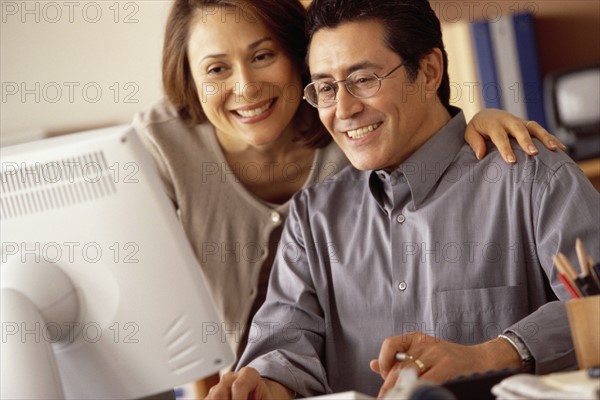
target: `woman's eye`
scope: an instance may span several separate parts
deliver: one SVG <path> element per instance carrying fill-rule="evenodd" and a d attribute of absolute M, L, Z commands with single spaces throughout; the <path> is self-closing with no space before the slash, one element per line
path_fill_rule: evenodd
<path fill-rule="evenodd" d="M 265 61 L 270 59 L 274 57 L 274 53 L 268 52 L 264 52 L 256 55 L 255 58 L 256 61 Z"/>
<path fill-rule="evenodd" d="M 226 69 L 224 66 L 214 66 L 216 67 L 212 67 L 207 70 L 207 75 L 218 75 L 224 73 Z"/>

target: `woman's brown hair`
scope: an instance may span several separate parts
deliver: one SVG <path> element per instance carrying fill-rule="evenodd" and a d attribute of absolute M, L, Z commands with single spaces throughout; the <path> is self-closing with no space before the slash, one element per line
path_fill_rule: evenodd
<path fill-rule="evenodd" d="M 240 11 L 240 17 L 258 18 L 262 21 L 286 54 L 302 74 L 302 84 L 305 85 L 310 81 L 305 68 L 305 57 L 308 41 L 304 29 L 307 12 L 299 0 L 175 0 L 166 25 L 162 64 L 163 86 L 167 98 L 176 108 L 183 121 L 190 125 L 202 123 L 207 120 L 199 99 L 195 83 L 192 76 L 187 54 L 190 25 L 196 14 L 196 10 L 234 7 Z M 331 138 L 322 125 L 314 108 L 302 101 L 291 123 L 296 127 L 297 136 L 296 140 L 309 147 L 323 147 L 330 142 Z"/>

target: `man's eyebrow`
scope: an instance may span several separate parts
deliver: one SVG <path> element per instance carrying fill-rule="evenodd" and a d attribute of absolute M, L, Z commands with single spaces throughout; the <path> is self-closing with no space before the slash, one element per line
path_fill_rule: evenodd
<path fill-rule="evenodd" d="M 248 45 L 248 49 L 253 50 L 260 46 L 263 43 L 267 41 L 273 41 L 272 37 L 268 36 L 266 36 Z M 223 58 L 227 56 L 227 55 L 223 53 L 218 53 L 220 54 L 210 54 L 203 57 L 198 61 L 198 64 L 205 60 L 205 59 L 212 58 Z"/>
<path fill-rule="evenodd" d="M 382 65 L 369 61 L 362 61 L 352 65 L 344 71 L 348 75 L 355 71 L 372 68 L 382 68 Z M 319 80 L 327 78 L 331 78 L 332 76 L 331 74 L 323 73 L 316 73 L 311 75 L 311 80 L 316 81 L 314 80 Z"/>

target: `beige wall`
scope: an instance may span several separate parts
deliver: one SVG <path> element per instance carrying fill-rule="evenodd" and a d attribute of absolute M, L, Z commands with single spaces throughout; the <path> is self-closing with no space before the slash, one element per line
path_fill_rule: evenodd
<path fill-rule="evenodd" d="M 11 1 L 1 0 L 0 50 L 1 106 L 0 133 L 3 145 L 17 140 L 33 138 L 39 133 L 73 131 L 92 127 L 129 122 L 134 112 L 161 96 L 160 59 L 164 26 L 170 1 L 148 1 L 103 0 L 93 1 Z"/>
<path fill-rule="evenodd" d="M 26 138 L 42 132 L 73 131 L 90 127 L 129 122 L 134 111 L 144 107 L 161 95 L 160 76 L 160 58 L 164 25 L 170 4 L 169 0 L 131 1 L 123 0 L 71 1 L 16 1 L 0 0 L 0 79 L 2 83 L 0 103 L 0 137 L 3 143 Z M 600 0 L 486 1 L 466 1 L 432 0 L 432 5 L 444 20 L 480 18 L 486 13 L 488 17 L 499 9 L 503 12 L 526 9 L 532 9 L 536 15 L 542 73 L 546 73 L 555 69 L 600 62 Z"/>

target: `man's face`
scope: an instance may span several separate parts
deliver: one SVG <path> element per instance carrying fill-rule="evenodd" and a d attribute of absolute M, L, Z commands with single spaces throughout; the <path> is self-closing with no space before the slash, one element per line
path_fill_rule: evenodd
<path fill-rule="evenodd" d="M 361 170 L 393 169 L 411 155 L 427 138 L 422 138 L 429 133 L 430 124 L 428 118 L 432 93 L 427 93 L 424 75 L 420 70 L 416 79 L 412 83 L 408 78 L 405 67 L 400 67 L 381 82 L 381 88 L 373 97 L 362 99 L 356 98 L 349 94 L 343 83 L 339 84 L 336 103 L 330 107 L 319 109 L 320 119 L 354 166 Z M 327 82 L 343 80 L 351 73 L 358 70 L 368 70 L 381 77 L 385 75 L 404 60 L 384 44 L 383 35 L 383 26 L 378 21 L 347 22 L 333 29 L 325 28 L 317 31 L 311 41 L 308 61 L 312 79 Z"/>

